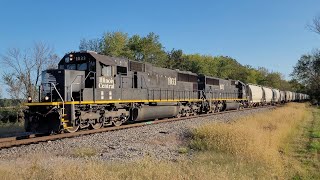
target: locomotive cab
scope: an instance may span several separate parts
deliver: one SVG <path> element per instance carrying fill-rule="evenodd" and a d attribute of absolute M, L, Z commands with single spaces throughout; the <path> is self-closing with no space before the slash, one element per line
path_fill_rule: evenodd
<path fill-rule="evenodd" d="M 30 107 L 25 111 L 25 117 L 26 131 L 41 132 L 58 132 L 62 129 L 72 132 L 76 131 L 79 127 L 84 128 L 87 126 L 100 127 L 102 123 L 97 123 L 100 119 L 101 112 L 105 112 L 106 108 L 96 105 L 93 109 L 91 105 L 98 101 L 109 100 L 120 99 L 122 94 L 118 89 L 122 88 L 128 83 L 128 79 L 124 81 L 124 77 L 128 74 L 127 70 L 128 60 L 110 57 L 101 55 L 94 52 L 73 52 L 65 55 L 60 61 L 58 65 L 58 69 L 49 69 L 42 72 L 42 78 L 41 85 L 39 89 L 39 102 L 32 102 L 25 104 Z M 123 113 L 120 110 L 111 116 L 120 116 L 119 113 L 127 117 L 127 113 Z M 116 106 L 110 106 L 112 110 Z M 86 118 L 82 121 L 80 118 Z M 81 124 L 83 121 L 85 125 Z"/>
<path fill-rule="evenodd" d="M 115 89 L 124 87 L 129 82 L 124 82 L 124 78 L 128 74 L 127 70 L 128 60 L 110 57 L 101 55 L 94 52 L 73 52 L 65 55 L 59 63 L 57 70 L 44 70 L 42 83 L 44 95 L 41 94 L 41 100 L 49 99 L 54 102 L 55 101 L 75 101 L 104 100 L 108 99 L 109 100 L 114 99 L 112 95 L 116 93 Z M 57 90 L 53 89 L 52 83 L 57 85 Z M 60 96 L 55 91 L 57 91 L 62 95 Z M 107 93 L 111 97 L 107 97 Z M 117 81 L 118 86 L 115 85 Z"/>
<path fill-rule="evenodd" d="M 40 102 L 51 102 L 74 101 L 82 101 L 83 91 L 86 88 L 94 88 L 95 76 L 96 68 L 96 64 L 95 60 L 86 53 L 71 53 L 64 56 L 58 65 L 58 69 L 52 69 L 46 70 L 42 72 L 42 78 L 40 90 L 39 97 Z"/>

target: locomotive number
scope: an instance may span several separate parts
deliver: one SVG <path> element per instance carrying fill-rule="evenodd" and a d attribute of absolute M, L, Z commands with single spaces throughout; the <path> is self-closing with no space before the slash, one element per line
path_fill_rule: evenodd
<path fill-rule="evenodd" d="M 168 77 L 168 85 L 176 85 L 176 78 L 174 78 Z"/>
<path fill-rule="evenodd" d="M 82 61 L 86 60 L 86 57 L 84 56 L 79 56 L 74 58 L 76 59 L 74 60 L 78 61 Z"/>

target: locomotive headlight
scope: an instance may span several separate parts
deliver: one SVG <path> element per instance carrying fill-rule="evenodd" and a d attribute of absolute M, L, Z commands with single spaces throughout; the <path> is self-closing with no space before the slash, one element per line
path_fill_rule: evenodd
<path fill-rule="evenodd" d="M 47 97 L 46 95 L 44 99 L 46 100 L 44 101 L 46 101 L 50 100 L 49 99 L 48 95 Z"/>
<path fill-rule="evenodd" d="M 28 103 L 31 103 L 32 102 L 32 98 L 29 96 L 27 100 L 28 100 Z"/>
<path fill-rule="evenodd" d="M 72 61 L 73 59 L 73 54 L 70 54 L 69 56 L 69 60 Z"/>

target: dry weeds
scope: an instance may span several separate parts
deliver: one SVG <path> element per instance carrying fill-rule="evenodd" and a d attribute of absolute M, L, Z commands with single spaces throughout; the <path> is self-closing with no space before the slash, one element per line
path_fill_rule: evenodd
<path fill-rule="evenodd" d="M 287 169 L 295 166 L 289 157 L 286 156 L 288 150 L 290 152 L 289 143 L 293 139 L 297 133 L 297 128 L 306 118 L 308 112 L 303 104 L 291 104 L 284 107 L 241 119 L 231 124 L 214 124 L 204 126 L 193 131 L 193 135 L 190 143 L 190 147 L 182 151 L 194 152 L 196 150 L 191 159 L 179 160 L 177 162 L 165 161 L 157 161 L 147 157 L 143 160 L 135 162 L 108 164 L 101 162 L 95 162 L 84 158 L 68 159 L 60 157 L 42 157 L 12 162 L 0 162 L 0 174 L 2 179 L 93 179 L 279 179 L 290 178 L 291 174 Z M 88 150 L 78 152 L 86 152 L 81 154 L 87 154 Z"/>
<path fill-rule="evenodd" d="M 246 117 L 229 124 L 219 124 L 204 126 L 198 129 L 194 130 L 193 135 L 194 135 L 190 145 L 193 149 L 211 151 L 215 153 L 219 152 L 223 153 L 227 156 L 235 156 L 241 163 L 248 164 L 253 163 L 260 164 L 260 168 L 267 170 L 269 174 L 275 177 L 286 177 L 288 173 L 287 164 L 290 160 L 286 159 L 289 144 L 294 136 L 297 132 L 297 128 L 307 119 L 308 113 L 304 104 L 291 103 L 285 107 L 279 108 L 268 112 Z M 260 171 L 257 166 L 256 172 Z"/>
<path fill-rule="evenodd" d="M 82 158 L 89 157 L 96 155 L 98 152 L 97 150 L 91 147 L 82 147 L 80 148 L 74 148 L 71 153 L 71 156 L 78 158 Z"/>

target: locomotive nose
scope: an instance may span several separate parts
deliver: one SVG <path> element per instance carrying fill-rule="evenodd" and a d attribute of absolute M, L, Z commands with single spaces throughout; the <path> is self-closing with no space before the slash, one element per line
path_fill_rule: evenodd
<path fill-rule="evenodd" d="M 59 111 L 55 110 L 51 110 L 45 113 L 42 110 L 42 113 L 36 112 L 38 111 L 33 111 L 29 109 L 25 111 L 25 131 L 27 132 L 40 133 L 57 133 L 61 131 L 61 118 Z"/>

